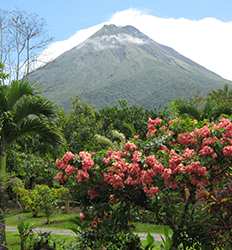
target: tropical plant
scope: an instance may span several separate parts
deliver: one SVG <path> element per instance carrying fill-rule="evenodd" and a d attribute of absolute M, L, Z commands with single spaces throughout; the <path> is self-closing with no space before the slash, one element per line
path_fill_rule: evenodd
<path fill-rule="evenodd" d="M 62 142 L 62 138 L 59 130 L 53 124 L 52 120 L 55 116 L 55 110 L 53 104 L 44 98 L 36 94 L 32 86 L 28 82 L 22 81 L 15 81 L 8 85 L 4 85 L 0 86 L 0 117 L 2 125 L 0 135 L 0 179 L 4 179 L 6 176 L 6 158 L 7 148 L 18 138 L 27 134 L 39 134 L 42 139 L 54 145 L 54 144 Z"/>
<path fill-rule="evenodd" d="M 7 151 L 10 145 L 11 145 L 19 138 L 27 134 L 39 134 L 42 140 L 46 141 L 54 145 L 62 142 L 62 135 L 53 122 L 56 113 L 53 104 L 43 97 L 38 95 L 33 87 L 26 81 L 14 81 L 8 85 L 4 85 L 4 80 L 7 76 L 1 72 L 0 77 L 0 186 L 2 186 L 3 194 L 0 194 L 1 198 L 5 196 L 4 188 L 6 181 L 6 163 Z M 0 247 L 6 245 L 4 234 L 0 234 Z M 0 223 L 1 227 L 5 228 L 5 223 L 1 218 Z M 3 67 L 1 64 L 0 67 L 3 71 Z M 2 202 L 1 204 L 1 214 L 2 212 Z M 0 233 L 5 230 L 0 229 Z M 5 218 L 2 214 L 0 217 Z"/>
<path fill-rule="evenodd" d="M 33 233 L 32 228 L 33 230 L 33 225 L 28 222 L 21 221 L 17 226 L 18 232 L 19 232 L 20 242 L 20 250 L 26 250 L 28 249 L 26 245 L 27 241 L 27 240 Z"/>

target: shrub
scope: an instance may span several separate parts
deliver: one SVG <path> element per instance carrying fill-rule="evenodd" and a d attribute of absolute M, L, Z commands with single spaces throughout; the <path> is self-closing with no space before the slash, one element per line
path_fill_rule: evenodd
<path fill-rule="evenodd" d="M 36 185 L 34 189 L 30 190 L 28 190 L 22 187 L 18 187 L 15 191 L 19 197 L 20 201 L 25 209 L 26 209 L 32 212 L 33 216 L 37 216 L 40 212 L 44 214 L 45 215 L 47 220 L 46 223 L 49 224 L 50 222 L 50 217 L 54 211 L 57 206 L 58 202 L 63 199 L 67 194 L 67 189 L 63 187 L 59 188 L 51 188 L 46 185 Z"/>
<path fill-rule="evenodd" d="M 95 232 L 102 234 L 110 232 L 115 235 L 121 231 L 130 232 L 129 224 L 131 208 L 139 207 L 153 212 L 155 223 L 161 223 L 169 226 L 173 230 L 171 250 L 180 247 L 184 249 L 193 247 L 198 248 L 213 249 L 231 244 L 232 225 L 231 216 L 232 201 L 231 197 L 232 177 L 232 123 L 230 119 L 223 118 L 216 122 L 198 122 L 190 118 L 170 120 L 154 119 L 149 119 L 147 129 L 147 139 L 134 138 L 115 149 L 104 150 L 96 153 L 91 153 L 82 151 L 76 154 L 68 152 L 60 159 L 56 163 L 59 172 L 55 178 L 61 183 L 72 187 L 72 192 L 76 192 L 84 211 L 79 218 L 85 222 L 87 232 L 90 228 Z"/>

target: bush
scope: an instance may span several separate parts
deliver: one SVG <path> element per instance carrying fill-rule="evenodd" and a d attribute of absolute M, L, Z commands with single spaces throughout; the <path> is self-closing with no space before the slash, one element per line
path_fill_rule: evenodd
<path fill-rule="evenodd" d="M 82 151 L 76 154 L 68 152 L 60 159 L 56 163 L 59 172 L 55 178 L 61 183 L 72 187 L 72 192 L 76 192 L 83 209 L 80 219 L 85 224 L 87 233 L 90 228 L 99 235 L 116 235 L 122 231 L 129 233 L 131 229 L 129 225 L 132 208 L 138 207 L 153 212 L 154 223 L 167 225 L 173 230 L 171 250 L 181 247 L 185 249 L 193 247 L 197 249 L 213 249 L 227 245 L 232 246 L 232 219 L 231 215 L 232 201 L 231 197 L 232 183 L 232 123 L 230 119 L 222 118 L 217 122 L 197 121 L 189 118 L 169 120 L 155 119 L 149 119 L 147 129 L 147 139 L 136 138 L 121 145 L 116 149 L 103 150 L 96 153 L 90 153 Z"/>
<path fill-rule="evenodd" d="M 55 209 L 57 206 L 58 202 L 65 198 L 67 195 L 67 189 L 63 187 L 59 188 L 50 188 L 46 185 L 37 185 L 34 189 L 30 190 L 28 190 L 23 187 L 19 187 L 15 189 L 16 194 L 18 195 L 21 203 L 25 209 L 31 211 L 33 215 L 33 216 L 37 217 L 40 212 L 44 214 L 45 215 L 47 220 L 46 223 L 49 224 L 50 222 L 50 216 L 54 213 Z"/>

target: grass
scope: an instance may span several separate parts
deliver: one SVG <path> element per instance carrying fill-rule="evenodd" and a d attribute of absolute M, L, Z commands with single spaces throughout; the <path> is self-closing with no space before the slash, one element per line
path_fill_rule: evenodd
<path fill-rule="evenodd" d="M 32 224 L 36 227 L 42 227 L 54 229 L 70 229 L 73 225 L 73 224 L 71 220 L 74 219 L 77 215 L 76 213 L 72 213 L 66 214 L 62 213 L 58 213 L 51 216 L 51 222 L 49 225 L 44 222 L 46 222 L 46 218 L 41 216 L 42 217 L 34 218 L 32 217 L 31 213 L 12 213 L 7 215 L 6 216 L 6 224 L 9 226 L 17 226 L 17 225 L 22 219 L 24 222 L 28 222 Z M 161 225 L 148 224 L 142 223 L 133 223 L 135 227 L 135 232 L 148 232 L 152 233 L 163 234 L 164 232 L 165 226 Z"/>
<path fill-rule="evenodd" d="M 42 227 L 58 229 L 68 229 L 74 224 L 70 221 L 73 219 L 77 216 L 77 215 L 73 213 L 67 214 L 58 213 L 51 216 L 50 220 L 51 222 L 50 224 L 46 224 L 46 218 L 41 216 L 37 218 L 32 217 L 32 214 L 30 213 L 13 213 L 6 215 L 6 224 L 9 226 L 17 226 L 18 223 L 23 220 L 24 222 L 28 222 L 32 224 L 36 227 Z"/>
<path fill-rule="evenodd" d="M 171 231 L 168 226 L 161 225 L 157 225 L 144 223 L 139 223 L 135 222 L 137 223 L 133 223 L 135 227 L 135 232 L 142 232 L 140 233 L 144 232 L 148 233 L 149 232 L 151 233 L 164 234 L 165 229 L 168 229 L 171 233 Z"/>

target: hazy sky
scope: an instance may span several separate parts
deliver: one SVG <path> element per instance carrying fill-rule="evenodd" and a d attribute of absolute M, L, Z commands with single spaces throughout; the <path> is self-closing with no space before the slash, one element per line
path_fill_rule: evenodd
<path fill-rule="evenodd" d="M 123 9 L 133 8 L 148 12 L 156 16 L 168 18 L 167 17 L 177 18 L 200 19 L 206 17 L 214 17 L 226 21 L 232 20 L 232 0 L 0 0 L 0 8 L 5 9 L 9 9 L 16 8 L 26 10 L 31 12 L 35 12 L 47 20 L 48 28 L 55 40 L 60 40 L 68 37 L 78 30 L 84 28 L 97 24 L 109 19 L 116 11 L 125 10 Z"/>

